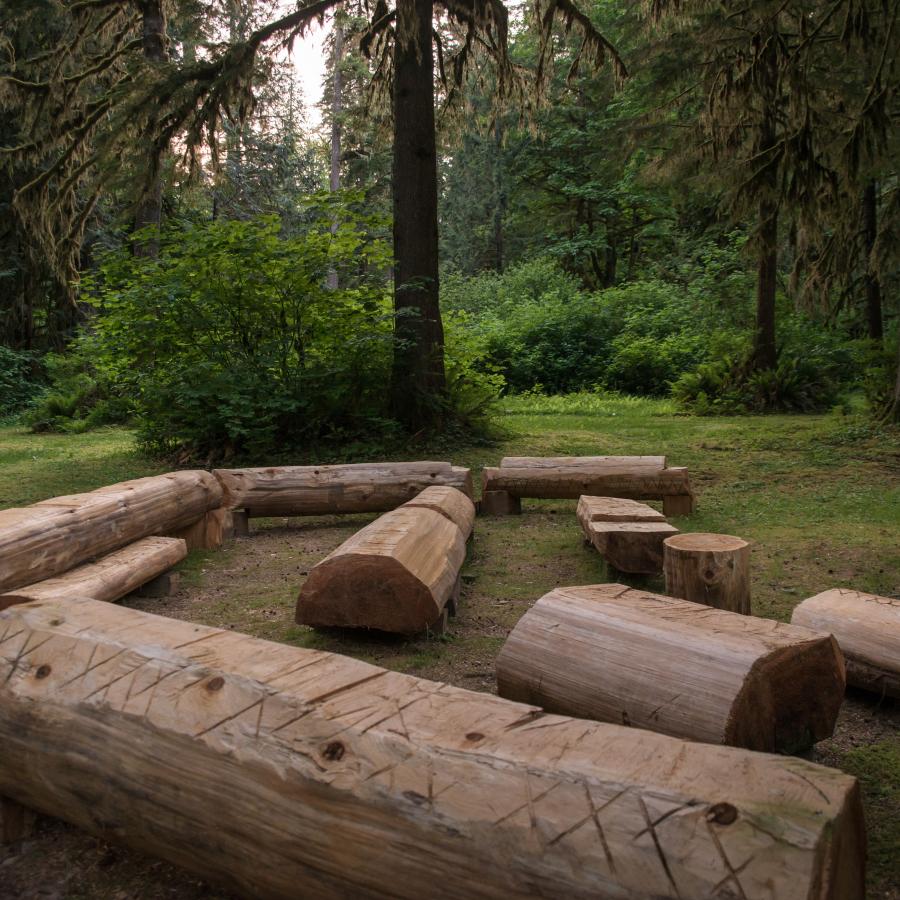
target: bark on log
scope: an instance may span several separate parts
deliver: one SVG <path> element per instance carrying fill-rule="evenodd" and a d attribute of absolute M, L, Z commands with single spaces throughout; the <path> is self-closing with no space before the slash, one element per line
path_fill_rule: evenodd
<path fill-rule="evenodd" d="M 539 600 L 514 628 L 497 659 L 498 689 L 501 697 L 541 705 L 546 711 L 623 724 L 711 744 L 727 744 L 755 750 L 795 752 L 831 735 L 843 697 L 846 673 L 840 651 L 832 636 L 798 627 L 709 608 L 685 601 L 610 584 L 556 589 Z"/>
<path fill-rule="evenodd" d="M 748 542 L 736 536 L 708 533 L 686 533 L 667 538 L 664 543 L 664 569 L 667 594 L 701 604 L 747 615 L 751 615 L 750 546 Z"/>
<path fill-rule="evenodd" d="M 505 491 L 519 498 L 577 499 L 584 495 L 603 496 L 636 499 L 661 499 L 670 495 L 692 496 L 688 470 L 683 467 L 655 468 L 644 463 L 629 464 L 629 457 L 610 457 L 602 465 L 562 464 L 553 466 L 499 467 L 485 467 L 482 471 L 482 491 Z"/>
<path fill-rule="evenodd" d="M 686 742 L 656 734 L 543 714 L 537 709 L 382 669 L 354 660 L 82 599 L 18 605 L 0 613 L 0 793 L 94 833 L 161 857 L 241 894 L 265 898 L 572 898 L 777 897 L 781 900 L 860 900 L 863 896 L 863 825 L 858 785 L 853 777 L 806 761 Z"/>
<path fill-rule="evenodd" d="M 620 572 L 635 574 L 655 575 L 661 573 L 663 569 L 664 540 L 678 534 L 678 529 L 665 522 L 593 522 L 590 526 L 592 544 L 608 563 Z"/>
<path fill-rule="evenodd" d="M 408 507 L 421 507 L 431 509 L 453 522 L 460 530 L 467 541 L 474 527 L 475 507 L 470 497 L 466 495 L 456 488 L 447 486 L 434 486 L 425 489 L 415 497 L 403 506 Z"/>
<path fill-rule="evenodd" d="M 296 621 L 300 624 L 324 627 L 360 627 L 409 634 L 424 630 L 437 621 L 452 594 L 465 558 L 466 535 L 449 518 L 428 508 L 404 506 L 385 514 L 355 534 L 312 569 L 299 594 L 296 609 Z"/>
<path fill-rule="evenodd" d="M 295 516 L 388 511 L 401 505 L 429 486 L 444 485 L 455 487 L 471 498 L 473 491 L 470 470 L 443 462 L 373 463 L 323 466 L 290 466 L 271 468 L 214 470 L 214 474 L 221 482 L 225 495 L 224 505 L 230 508 L 244 508 L 253 516 Z"/>
<path fill-rule="evenodd" d="M 592 542 L 590 527 L 592 522 L 665 522 L 665 515 L 645 504 L 630 499 L 599 497 L 583 495 L 579 498 L 576 514 L 587 542 Z"/>
<path fill-rule="evenodd" d="M 8 592 L 19 587 L 57 576 L 80 564 L 113 551 L 144 537 L 168 533 L 187 526 L 221 504 L 222 494 L 218 481 L 208 472 L 193 469 L 111 485 L 92 492 L 55 498 L 25 508 L 0 511 L 0 559 L 4 560 L 0 574 L 0 592 Z"/>
<path fill-rule="evenodd" d="M 56 600 L 65 601 L 68 597 L 79 596 L 110 602 L 118 600 L 156 578 L 188 556 L 185 540 L 155 536 L 139 540 L 94 562 L 77 567 L 60 576 L 20 588 L 0 596 L 0 609 L 12 604 L 32 600 Z"/>
<path fill-rule="evenodd" d="M 798 605 L 793 612 L 792 623 L 830 633 L 835 637 L 846 659 L 848 683 L 876 693 L 900 698 L 900 600 L 846 589 L 832 589 L 805 600 Z"/>

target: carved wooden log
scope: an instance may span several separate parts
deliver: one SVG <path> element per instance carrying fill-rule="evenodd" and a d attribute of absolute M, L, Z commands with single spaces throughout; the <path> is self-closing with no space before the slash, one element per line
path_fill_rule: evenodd
<path fill-rule="evenodd" d="M 529 462 L 519 466 L 485 467 L 482 471 L 482 491 L 505 491 L 516 497 L 576 499 L 583 495 L 603 496 L 636 499 L 661 499 L 670 495 L 692 496 L 689 476 L 686 467 L 665 467 L 665 457 L 574 457 L 570 458 L 546 458 L 547 465 L 539 464 L 540 459 L 506 458 L 504 462 Z"/>
<path fill-rule="evenodd" d="M 900 600 L 846 589 L 832 589 L 805 600 L 798 605 L 793 612 L 792 623 L 830 633 L 836 638 L 847 662 L 847 680 L 849 684 L 881 694 L 900 698 Z"/>
<path fill-rule="evenodd" d="M 598 497 L 584 495 L 579 498 L 576 515 L 587 543 L 592 544 L 593 540 L 590 527 L 592 522 L 665 522 L 665 516 L 648 505 L 630 499 Z"/>
<path fill-rule="evenodd" d="M 31 600 L 64 600 L 73 596 L 90 597 L 97 600 L 116 601 L 156 578 L 186 557 L 188 548 L 182 539 L 154 536 L 139 540 L 94 562 L 77 567 L 57 577 L 19 588 L 0 597 L 0 608 L 19 602 Z"/>
<path fill-rule="evenodd" d="M 860 900 L 863 896 L 863 827 L 858 785 L 849 775 L 801 760 L 686 742 L 653 733 L 547 715 L 527 706 L 393 672 L 321 651 L 297 648 L 88 600 L 18 605 L 0 612 L 0 793 L 101 836 L 159 856 L 243 895 L 265 898 L 569 898 L 777 897 L 781 900 Z"/>
<path fill-rule="evenodd" d="M 207 471 L 182 471 L 111 485 L 93 492 L 54 498 L 25 508 L 0 511 L 0 592 L 8 592 L 16 588 L 60 575 L 76 566 L 147 536 L 168 533 L 189 525 L 220 505 L 222 494 L 218 481 Z"/>
<path fill-rule="evenodd" d="M 291 466 L 249 469 L 222 469 L 213 471 L 225 491 L 225 507 L 246 509 L 251 516 L 296 516 L 338 513 L 382 512 L 398 507 L 429 486 L 444 485 L 455 487 L 472 497 L 471 470 L 442 462 L 422 461 L 316 466 Z"/>
<path fill-rule="evenodd" d="M 434 486 L 425 489 L 415 497 L 403 506 L 408 507 L 424 507 L 437 512 L 457 525 L 466 540 L 471 534 L 474 526 L 475 508 L 471 498 L 456 488 L 447 486 Z"/>
<path fill-rule="evenodd" d="M 625 724 L 699 741 L 770 751 L 796 751 L 831 735 L 844 694 L 845 668 L 837 643 L 829 635 L 794 626 L 717 610 L 680 600 L 612 584 L 558 589 L 544 596 L 520 619 L 496 660 L 500 696 L 540 705 L 551 712 Z"/>
<path fill-rule="evenodd" d="M 751 615 L 750 564 L 750 546 L 748 542 L 736 536 L 708 533 L 686 533 L 667 538 L 664 543 L 664 569 L 667 594 L 712 607 Z"/>
<path fill-rule="evenodd" d="M 453 593 L 465 555 L 466 536 L 450 518 L 429 508 L 404 506 L 383 515 L 354 535 L 313 568 L 300 591 L 296 608 L 296 622 L 313 626 L 361 627 L 401 633 L 414 633 L 436 624 Z"/>
<path fill-rule="evenodd" d="M 609 564 L 620 572 L 651 575 L 660 574 L 663 569 L 663 558 L 664 540 L 678 533 L 678 529 L 665 522 L 595 522 L 590 524 L 591 540 L 593 545 Z"/>

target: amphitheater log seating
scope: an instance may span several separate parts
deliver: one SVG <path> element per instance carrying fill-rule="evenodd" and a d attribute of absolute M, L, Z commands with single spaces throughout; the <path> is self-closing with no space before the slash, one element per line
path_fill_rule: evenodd
<path fill-rule="evenodd" d="M 900 698 L 900 599 L 884 597 L 848 589 L 832 589 L 805 600 L 794 609 L 791 623 L 831 633 L 837 641 L 847 661 L 847 681 L 851 685 L 880 694 Z"/>
<path fill-rule="evenodd" d="M 319 515 L 338 513 L 384 512 L 396 508 L 414 497 L 430 485 L 454 486 L 471 498 L 473 492 L 470 469 L 452 466 L 449 462 L 418 461 L 318 466 L 289 466 L 269 468 L 221 469 L 214 472 L 225 492 L 224 505 L 231 509 L 245 509 L 250 517 Z"/>
<path fill-rule="evenodd" d="M 86 596 L 97 600 L 116 601 L 157 578 L 186 557 L 188 551 L 184 539 L 155 536 L 141 539 L 94 562 L 78 566 L 59 576 L 19 588 L 0 596 L 0 608 L 19 602 L 31 600 L 62 600 L 70 596 Z"/>
<path fill-rule="evenodd" d="M 417 500 L 386 513 L 355 534 L 312 569 L 299 594 L 296 609 L 296 622 L 316 626 L 362 627 L 401 633 L 414 633 L 433 626 L 439 631 L 444 623 L 444 608 L 455 599 L 474 512 L 473 502 L 458 491 L 434 488 L 432 494 L 421 502 Z"/>
<path fill-rule="evenodd" d="M 630 725 L 697 741 L 738 746 L 756 750 L 795 752 L 831 735 L 843 697 L 845 678 L 844 662 L 835 640 L 829 634 L 715 609 L 614 584 L 555 589 L 541 599 L 519 620 L 497 658 L 498 693 L 508 699 L 538 704 L 550 712 Z"/>
<path fill-rule="evenodd" d="M 535 708 L 385 670 L 326 652 L 292 647 L 86 599 L 13 605 L 0 613 L 0 795 L 171 862 L 238 893 L 266 898 L 325 897 L 409 898 L 652 897 L 772 896 L 784 900 L 862 900 L 864 839 L 858 783 L 846 774 L 798 759 L 688 742 L 649 732 L 547 715 Z"/>
<path fill-rule="evenodd" d="M 538 498 L 577 499 L 583 495 L 636 499 L 655 499 L 664 501 L 664 515 L 683 515 L 693 511 L 693 496 L 687 469 L 682 467 L 668 467 L 664 456 L 594 456 L 590 457 L 504 457 L 499 467 L 485 467 L 482 471 L 482 495 L 506 493 L 512 498 Z M 500 511 L 500 496 L 492 496 L 492 505 Z"/>

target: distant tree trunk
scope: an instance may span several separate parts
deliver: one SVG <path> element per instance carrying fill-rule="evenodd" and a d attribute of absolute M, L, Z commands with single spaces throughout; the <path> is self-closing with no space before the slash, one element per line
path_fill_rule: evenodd
<path fill-rule="evenodd" d="M 416 431 L 440 424 L 445 383 L 443 332 L 439 306 L 436 136 L 435 131 L 432 32 L 432 0 L 397 0 L 393 90 L 394 138 L 392 179 L 393 203 L 395 345 L 392 384 L 393 413 L 409 430 Z"/>
<path fill-rule="evenodd" d="M 140 0 L 139 7 L 142 18 L 142 49 L 144 58 L 154 63 L 162 63 L 167 59 L 166 42 L 166 21 L 162 0 Z M 162 178 L 157 172 L 150 187 L 139 200 L 135 214 L 134 227 L 136 231 L 152 226 L 160 227 L 162 215 Z M 159 251 L 159 241 L 154 238 L 149 240 L 137 241 L 133 242 L 133 252 L 135 256 L 156 257 Z M 153 171 L 157 171 L 160 163 L 154 148 L 149 162 Z"/>
<path fill-rule="evenodd" d="M 341 123 L 343 82 L 341 66 L 343 55 L 343 28 L 339 18 L 340 10 L 338 9 L 334 21 L 333 29 L 334 33 L 332 86 L 331 122 L 330 191 L 334 193 L 340 190 L 340 177 L 342 122 Z M 337 290 L 339 286 L 338 271 L 333 268 L 328 271 L 327 286 L 330 290 Z M 339 224 L 335 218 L 331 227 L 332 234 L 337 234 Z"/>
<path fill-rule="evenodd" d="M 615 244 L 610 239 L 607 233 L 607 242 L 604 253 L 605 259 L 603 282 L 603 287 L 607 288 L 615 286 L 617 272 L 617 249 Z"/>
<path fill-rule="evenodd" d="M 877 185 L 873 179 L 867 183 L 863 197 L 865 262 L 866 270 L 865 280 L 867 332 L 870 339 L 879 342 L 883 341 L 883 328 L 881 288 L 878 276 L 873 267 L 872 254 L 877 235 Z"/>
<path fill-rule="evenodd" d="M 759 370 L 774 369 L 777 364 L 775 319 L 775 303 L 777 283 L 777 253 L 778 211 L 775 202 L 764 200 L 759 206 L 760 224 L 758 267 L 756 330 L 754 338 L 753 353 L 754 367 Z"/>
<path fill-rule="evenodd" d="M 507 204 L 507 199 L 503 176 L 502 141 L 503 137 L 501 120 L 498 114 L 494 124 L 494 144 L 493 173 L 494 201 L 493 224 L 493 240 L 495 252 L 495 265 L 496 271 L 502 273 L 504 269 L 504 250 L 503 227 Z"/>

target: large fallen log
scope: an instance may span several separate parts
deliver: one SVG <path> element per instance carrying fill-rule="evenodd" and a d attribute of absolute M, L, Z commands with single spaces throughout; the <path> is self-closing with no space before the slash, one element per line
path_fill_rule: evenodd
<path fill-rule="evenodd" d="M 485 467 L 482 471 L 482 487 L 484 492 L 505 491 L 513 497 L 575 499 L 585 495 L 638 499 L 661 499 L 665 502 L 679 500 L 679 507 L 673 514 L 689 513 L 693 497 L 687 468 L 665 466 L 665 457 L 610 457 L 522 458 L 510 457 L 503 460 L 500 467 Z"/>
<path fill-rule="evenodd" d="M 805 600 L 794 609 L 791 623 L 830 633 L 835 637 L 846 659 L 848 683 L 876 693 L 900 698 L 900 600 L 847 589 L 832 589 Z"/>
<path fill-rule="evenodd" d="M 403 506 L 408 507 L 424 507 L 437 512 L 456 524 L 467 540 L 474 528 L 475 507 L 470 497 L 457 488 L 446 486 L 433 486 L 425 489 L 415 497 Z"/>
<path fill-rule="evenodd" d="M 210 473 L 199 470 L 187 470 L 111 485 L 92 492 L 53 498 L 26 508 L 6 510 L 0 513 L 0 592 L 5 593 L 19 587 L 57 576 L 82 563 L 113 551 L 146 536 L 170 533 L 193 523 L 221 504 L 222 492 L 218 482 Z"/>
<path fill-rule="evenodd" d="M 551 712 L 630 725 L 693 740 L 759 750 L 795 752 L 831 735 L 843 697 L 845 678 L 844 662 L 832 636 L 790 625 L 714 609 L 685 601 L 610 584 L 556 589 L 539 600 L 514 628 L 496 661 L 499 695 L 539 705 Z"/>
<path fill-rule="evenodd" d="M 415 633 L 438 623 L 442 618 L 444 608 L 453 596 L 465 556 L 467 535 L 447 516 L 426 507 L 404 506 L 383 515 L 355 534 L 312 569 L 299 594 L 296 609 L 296 622 L 312 626 L 361 627 L 400 633 Z"/>
<path fill-rule="evenodd" d="M 84 599 L 16 605 L 0 613 L 0 795 L 172 862 L 243 895 L 264 898 L 625 898 L 776 897 L 780 900 L 860 900 L 863 896 L 864 837 L 859 792 L 855 778 L 802 760 L 690 743 L 647 732 L 541 714 L 537 709 L 401 674 L 320 651 L 301 649 Z"/>
<path fill-rule="evenodd" d="M 314 466 L 288 466 L 271 468 L 229 469 L 214 470 L 214 474 L 221 482 L 225 495 L 225 507 L 246 509 L 250 516 L 295 516 L 388 511 L 401 505 L 429 486 L 444 485 L 455 487 L 472 497 L 471 470 L 442 462 L 423 461 Z"/>
<path fill-rule="evenodd" d="M 183 539 L 155 536 L 141 539 L 94 562 L 85 564 L 70 570 L 62 575 L 20 588 L 0 596 L 0 610 L 11 604 L 31 600 L 64 600 L 72 596 L 90 597 L 97 600 L 117 601 L 168 570 L 187 556 L 187 546 Z"/>

